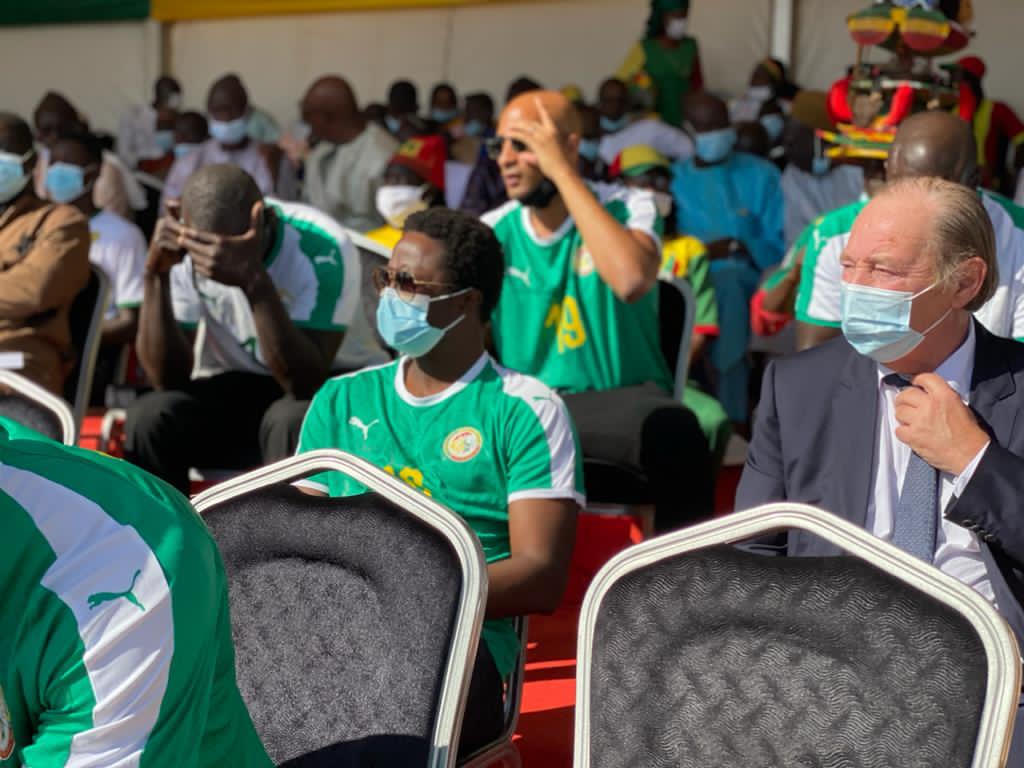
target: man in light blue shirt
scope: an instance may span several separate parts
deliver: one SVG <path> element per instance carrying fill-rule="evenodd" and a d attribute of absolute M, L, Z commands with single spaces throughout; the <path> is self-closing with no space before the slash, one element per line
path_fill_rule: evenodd
<path fill-rule="evenodd" d="M 719 376 L 719 399 L 735 423 L 747 422 L 747 385 L 749 373 L 745 355 L 749 340 L 749 304 L 763 271 L 779 263 L 784 253 L 784 208 L 779 171 L 769 161 L 735 151 L 736 134 L 729 121 L 728 108 L 723 101 L 707 93 L 695 93 L 686 98 L 686 119 L 695 141 L 695 156 L 673 165 L 672 193 L 676 203 L 678 230 L 706 242 L 711 265 L 711 273 L 721 311 L 720 337 L 710 348 L 711 361 Z"/>

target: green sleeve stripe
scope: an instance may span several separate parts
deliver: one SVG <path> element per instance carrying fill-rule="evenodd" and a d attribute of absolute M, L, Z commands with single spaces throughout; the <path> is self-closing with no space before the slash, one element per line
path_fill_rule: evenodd
<path fill-rule="evenodd" d="M 128 309 L 141 308 L 142 302 L 140 301 L 130 301 L 126 302 L 120 302 L 115 305 L 118 309 Z"/>
<path fill-rule="evenodd" d="M 809 315 L 809 309 L 813 296 L 818 263 L 821 253 L 832 238 L 848 232 L 860 211 L 867 205 L 867 201 L 858 201 L 826 215 L 810 226 L 813 231 L 802 233 L 798 239 L 802 241 L 806 238 L 806 252 L 804 258 L 795 310 L 796 317 L 802 321 L 838 328 L 837 324 L 813 319 Z"/>
<path fill-rule="evenodd" d="M 308 330 L 342 332 L 347 331 L 348 325 L 329 323 L 323 323 L 311 320 L 312 321 L 292 321 L 296 327 Z"/>

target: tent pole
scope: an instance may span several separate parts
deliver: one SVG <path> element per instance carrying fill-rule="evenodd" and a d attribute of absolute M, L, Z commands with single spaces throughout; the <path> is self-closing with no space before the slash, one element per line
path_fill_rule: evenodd
<path fill-rule="evenodd" d="M 792 71 L 793 59 L 793 43 L 795 20 L 795 0 L 774 0 L 771 46 L 771 55 L 787 64 Z"/>

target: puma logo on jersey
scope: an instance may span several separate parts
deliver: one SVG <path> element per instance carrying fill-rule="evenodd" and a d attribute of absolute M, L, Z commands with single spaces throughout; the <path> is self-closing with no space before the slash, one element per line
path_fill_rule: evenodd
<path fill-rule="evenodd" d="M 353 416 L 349 419 L 348 424 L 358 429 L 363 433 L 364 441 L 368 440 L 369 431 L 374 426 L 379 423 L 379 419 L 374 420 L 368 424 L 364 424 L 358 417 Z"/>
<path fill-rule="evenodd" d="M 314 257 L 314 263 L 319 264 L 330 264 L 332 265 L 336 263 L 334 254 L 322 254 Z"/>
<path fill-rule="evenodd" d="M 125 592 L 101 592 L 90 595 L 87 598 L 90 610 L 94 609 L 105 603 L 123 599 L 138 607 L 142 612 L 146 611 L 143 605 L 138 599 L 133 592 L 137 580 L 141 574 L 141 570 L 136 570 L 129 587 Z"/>
<path fill-rule="evenodd" d="M 529 270 L 524 271 L 514 267 L 507 267 L 507 274 L 511 277 L 518 279 L 528 287 L 532 286 L 531 285 Z"/>

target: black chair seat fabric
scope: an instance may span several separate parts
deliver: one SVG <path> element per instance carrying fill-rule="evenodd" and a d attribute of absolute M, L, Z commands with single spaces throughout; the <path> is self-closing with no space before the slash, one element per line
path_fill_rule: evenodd
<path fill-rule="evenodd" d="M 221 549 L 228 578 L 239 685 L 260 736 L 274 762 L 291 766 L 425 765 L 462 584 L 458 562 L 448 542 L 439 533 L 373 493 L 342 500 L 310 497 L 289 486 L 277 486 L 250 493 L 206 511 L 205 518 Z"/>
<path fill-rule="evenodd" d="M 63 442 L 64 436 L 63 430 L 60 420 L 53 411 L 34 401 L 15 394 L 0 395 L 0 415 L 26 427 L 30 428 L 58 442 Z"/>
<path fill-rule="evenodd" d="M 69 324 L 75 359 L 75 363 L 64 384 L 64 398 L 73 405 L 76 403 L 77 388 L 82 374 L 83 357 L 88 340 L 88 336 L 101 288 L 100 278 L 96 274 L 97 267 L 93 266 L 86 285 L 73 300 L 69 315 Z"/>
<path fill-rule="evenodd" d="M 678 556 L 636 571 L 614 584 L 602 603 L 596 629 L 592 667 L 590 746 L 593 768 L 955 768 L 970 766 L 986 685 L 986 658 L 979 636 L 960 614 L 855 558 L 769 558 L 723 546 Z"/>

